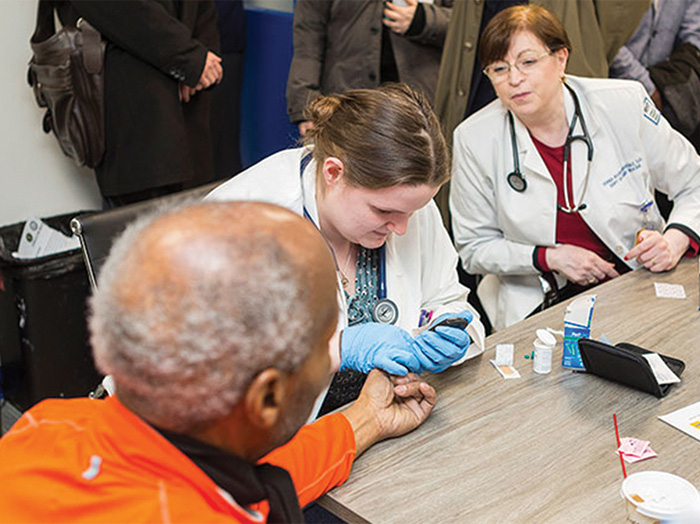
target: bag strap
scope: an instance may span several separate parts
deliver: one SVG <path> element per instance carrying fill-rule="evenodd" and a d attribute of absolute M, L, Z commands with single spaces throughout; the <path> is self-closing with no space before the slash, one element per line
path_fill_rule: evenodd
<path fill-rule="evenodd" d="M 54 11 L 54 4 L 52 0 L 39 0 L 38 4 L 36 25 L 35 30 L 31 38 L 31 43 L 38 43 L 46 40 L 55 34 Z"/>
<path fill-rule="evenodd" d="M 101 35 L 97 30 L 84 19 L 80 18 L 76 23 L 76 27 L 80 32 L 82 40 L 82 56 L 84 65 L 88 74 L 99 74 L 102 70 L 104 59 L 104 48 Z M 56 32 L 54 17 L 54 12 L 56 5 L 55 0 L 39 0 L 38 4 L 36 28 L 31 38 L 31 43 L 38 43 L 43 42 L 53 36 Z"/>
<path fill-rule="evenodd" d="M 84 19 L 80 18 L 76 25 L 82 36 L 83 52 L 83 63 L 88 74 L 97 74 L 101 72 L 104 60 L 103 48 L 101 34 Z"/>

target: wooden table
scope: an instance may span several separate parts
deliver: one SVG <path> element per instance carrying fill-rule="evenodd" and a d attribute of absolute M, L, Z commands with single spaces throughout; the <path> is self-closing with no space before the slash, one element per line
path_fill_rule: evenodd
<path fill-rule="evenodd" d="M 565 304 L 561 304 L 487 338 L 485 354 L 461 366 L 428 378 L 438 391 L 439 403 L 427 422 L 409 435 L 378 444 L 357 460 L 349 480 L 320 500 L 322 505 L 348 522 L 399 523 L 459 522 L 480 523 L 600 523 L 625 521 L 625 508 L 619 494 L 622 475 L 611 414 L 617 413 L 620 435 L 649 440 L 659 457 L 627 466 L 627 474 L 645 470 L 659 470 L 674 473 L 700 487 L 700 443 L 656 418 L 700 400 L 700 312 L 698 308 L 698 260 L 684 260 L 675 271 L 655 275 L 645 270 L 635 271 L 595 288 L 598 298 L 593 316 L 592 338 L 605 334 L 614 342 L 630 342 L 686 361 L 681 383 L 674 386 L 664 400 L 590 375 L 561 369 L 561 336 L 553 357 L 553 372 L 538 376 L 523 355 L 531 353 L 536 328 L 547 327 L 562 330 Z M 515 344 L 514 364 L 523 378 L 504 381 L 490 363 L 498 343 Z M 654 281 L 685 285 L 686 300 L 655 298 Z"/>

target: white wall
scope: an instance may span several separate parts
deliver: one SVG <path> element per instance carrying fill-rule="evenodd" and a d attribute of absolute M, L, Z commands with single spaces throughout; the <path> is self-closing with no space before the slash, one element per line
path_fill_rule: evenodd
<path fill-rule="evenodd" d="M 0 226 L 22 221 L 33 215 L 45 217 L 83 210 L 101 208 L 101 201 L 93 172 L 87 169 L 79 169 L 62 153 L 54 136 L 45 134 L 40 126 L 43 112 L 36 104 L 31 89 L 27 83 L 27 64 L 31 56 L 29 40 L 34 30 L 37 0 L 1 0 L 2 12 L 0 19 L 0 62 L 2 69 L 0 76 Z"/>

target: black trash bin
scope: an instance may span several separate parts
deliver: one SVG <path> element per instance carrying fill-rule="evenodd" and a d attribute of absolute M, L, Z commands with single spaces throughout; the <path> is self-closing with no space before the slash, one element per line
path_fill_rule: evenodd
<path fill-rule="evenodd" d="M 2 368 L 3 388 L 6 399 L 23 411 L 45 398 L 86 396 L 101 380 L 95 368 L 90 350 L 86 320 L 87 300 L 90 290 L 87 274 L 79 249 L 27 260 L 16 260 L 11 253 L 17 250 L 24 222 L 0 228 L 0 364 Z M 71 236 L 69 223 L 76 213 L 42 219 L 50 226 Z"/>

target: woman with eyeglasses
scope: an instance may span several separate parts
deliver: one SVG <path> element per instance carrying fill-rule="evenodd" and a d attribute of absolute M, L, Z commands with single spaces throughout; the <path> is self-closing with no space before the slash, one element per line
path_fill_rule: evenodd
<path fill-rule="evenodd" d="M 547 10 L 534 4 L 506 9 L 493 18 L 482 33 L 478 54 L 499 99 L 464 121 L 455 131 L 450 205 L 455 242 L 465 271 L 484 276 L 476 291 L 495 329 L 506 327 L 553 302 L 571 296 L 625 272 L 643 267 L 655 272 L 673 269 L 683 255 L 697 255 L 700 229 L 700 160 L 690 143 L 672 129 L 638 83 L 632 81 L 567 77 L 565 73 L 571 47 L 562 23 Z M 666 224 L 654 202 L 654 188 L 667 194 L 676 204 Z"/>

